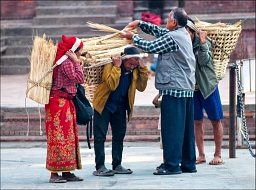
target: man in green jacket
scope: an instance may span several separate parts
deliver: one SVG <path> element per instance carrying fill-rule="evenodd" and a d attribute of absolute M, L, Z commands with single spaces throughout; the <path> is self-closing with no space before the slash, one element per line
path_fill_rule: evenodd
<path fill-rule="evenodd" d="M 208 164 L 215 165 L 224 164 L 224 162 L 221 158 L 221 148 L 223 136 L 223 127 L 221 121 L 223 118 L 223 113 L 218 86 L 218 80 L 217 80 L 213 65 L 212 51 L 212 47 L 211 43 L 207 39 L 207 32 L 203 31 L 200 31 L 199 35 L 192 29 L 195 28 L 194 21 L 190 18 L 188 18 L 188 22 L 186 28 L 190 35 L 193 43 L 193 50 L 196 60 L 196 71 L 195 75 L 196 79 L 196 84 L 194 94 L 194 119 L 195 137 L 199 155 L 196 160 L 196 164 L 205 163 L 206 161 L 204 150 L 204 131 L 203 126 L 204 110 L 205 110 L 212 124 L 215 144 L 215 149 L 214 158 Z"/>
<path fill-rule="evenodd" d="M 124 54 L 120 57 L 113 57 L 112 62 L 104 66 L 102 77 L 102 80 L 98 86 L 94 96 L 93 104 L 94 110 L 93 124 L 94 136 L 94 145 L 96 169 L 93 173 L 93 175 L 100 176 L 112 176 L 115 174 L 130 174 L 133 172 L 129 169 L 125 169 L 121 164 L 122 160 L 123 142 L 125 136 L 127 124 L 126 123 L 126 111 L 128 116 L 128 120 L 132 118 L 133 107 L 134 103 L 136 90 L 143 92 L 146 89 L 148 77 L 148 70 L 144 62 L 140 57 L 140 52 L 135 46 L 129 46 L 124 49 Z M 112 131 L 112 170 L 107 169 L 105 166 L 105 159 L 104 144 L 109 124 L 110 123 Z"/>

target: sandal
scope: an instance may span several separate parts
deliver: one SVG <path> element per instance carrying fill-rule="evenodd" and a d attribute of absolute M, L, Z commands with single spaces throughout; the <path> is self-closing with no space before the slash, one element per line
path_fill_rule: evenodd
<path fill-rule="evenodd" d="M 77 176 L 73 173 L 69 173 L 68 177 L 66 178 L 62 177 L 67 181 L 83 181 L 84 179 Z"/>
<path fill-rule="evenodd" d="M 152 173 L 155 175 L 168 175 L 181 174 L 182 173 L 181 170 L 173 172 L 171 172 L 162 168 L 163 169 L 160 169 L 155 172 Z"/>
<path fill-rule="evenodd" d="M 208 163 L 211 165 L 220 165 L 225 163 L 221 158 L 221 157 L 216 156 Z"/>
<path fill-rule="evenodd" d="M 116 174 L 130 174 L 134 172 L 130 169 L 127 169 L 122 166 L 123 165 L 119 165 L 112 171 Z"/>
<path fill-rule="evenodd" d="M 49 181 L 51 183 L 65 183 L 68 181 L 60 176 L 58 176 L 54 178 L 50 178 Z"/>
<path fill-rule="evenodd" d="M 101 167 L 97 170 L 93 172 L 93 175 L 98 176 L 112 176 L 115 174 L 112 172 L 113 171 L 108 169 L 104 166 Z"/>
<path fill-rule="evenodd" d="M 156 170 L 163 169 L 164 167 L 164 163 L 161 163 L 160 165 L 156 167 Z"/>

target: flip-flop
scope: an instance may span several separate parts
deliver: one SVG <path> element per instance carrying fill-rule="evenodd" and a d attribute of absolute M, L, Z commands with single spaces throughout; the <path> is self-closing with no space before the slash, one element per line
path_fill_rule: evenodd
<path fill-rule="evenodd" d="M 213 162 L 217 159 L 214 158 L 209 162 L 209 165 L 220 165 L 226 163 L 220 158 L 218 158 L 219 161 L 215 162 Z"/>
<path fill-rule="evenodd" d="M 113 171 L 108 169 L 104 166 L 101 167 L 97 170 L 93 172 L 93 175 L 98 176 L 113 176 L 114 174 L 114 172 Z"/>
<path fill-rule="evenodd" d="M 122 166 L 123 165 L 119 165 L 113 170 L 112 171 L 116 174 L 130 174 L 134 172 L 130 169 L 127 169 Z"/>
<path fill-rule="evenodd" d="M 160 169 L 155 172 L 152 173 L 155 175 L 171 175 L 180 174 L 183 172 L 181 170 L 173 172 L 171 172 L 162 168 L 163 169 Z"/>
<path fill-rule="evenodd" d="M 65 183 L 68 181 L 60 176 L 57 176 L 57 177 L 50 179 L 49 180 L 50 183 Z"/>
<path fill-rule="evenodd" d="M 84 179 L 77 176 L 73 173 L 70 173 L 67 178 L 62 177 L 68 181 L 83 181 Z"/>
<path fill-rule="evenodd" d="M 206 160 L 196 160 L 196 164 L 201 164 L 206 163 Z"/>

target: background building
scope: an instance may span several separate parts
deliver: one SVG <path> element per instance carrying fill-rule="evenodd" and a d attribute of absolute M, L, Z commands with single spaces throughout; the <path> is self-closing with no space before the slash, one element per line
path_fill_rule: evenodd
<path fill-rule="evenodd" d="M 30 54 L 32 42 L 31 38 L 35 35 L 43 35 L 43 33 L 54 40 L 60 40 L 61 34 L 72 35 L 76 35 L 80 37 L 91 37 L 94 35 L 103 35 L 91 31 L 86 25 L 86 21 L 105 24 L 118 29 L 122 29 L 126 24 L 134 19 L 140 19 L 142 12 L 148 11 L 152 13 L 160 14 L 162 18 L 162 25 L 164 26 L 165 19 L 171 10 L 176 7 L 183 7 L 191 18 L 213 23 L 220 22 L 233 24 L 240 20 L 245 20 L 242 25 L 242 32 L 235 50 L 231 55 L 230 63 L 242 58 L 255 58 L 255 1 L 224 1 L 220 0 L 208 1 L 168 0 L 146 1 L 115 1 L 111 0 L 107 1 L 46 1 L 24 0 L 18 1 L 1 1 L 1 74 L 24 74 L 29 72 L 29 63 L 28 58 Z"/>

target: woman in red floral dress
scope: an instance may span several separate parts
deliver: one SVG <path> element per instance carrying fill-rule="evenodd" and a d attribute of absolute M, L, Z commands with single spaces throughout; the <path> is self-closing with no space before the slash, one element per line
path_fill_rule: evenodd
<path fill-rule="evenodd" d="M 83 42 L 74 36 L 68 38 L 63 35 L 62 40 L 58 45 L 54 64 L 57 64 L 53 71 L 53 84 L 51 90 L 49 104 L 45 105 L 45 119 L 47 143 L 47 148 L 46 169 L 51 172 L 51 174 L 49 182 L 56 183 L 64 183 L 68 181 L 82 181 L 83 179 L 74 175 L 74 174 L 69 172 L 82 168 L 78 135 L 78 127 L 76 123 L 76 111 L 72 100 L 77 91 L 76 84 L 80 84 L 84 83 L 84 76 L 82 68 L 80 65 L 79 58 L 81 56 L 83 47 Z M 62 176 L 58 176 L 58 172 L 62 172 Z"/>

